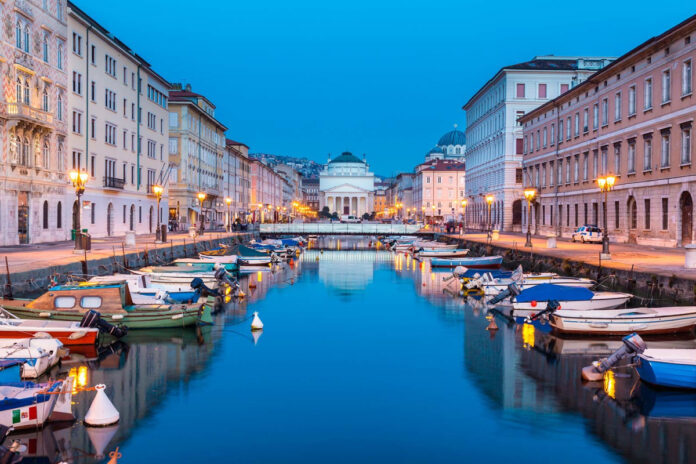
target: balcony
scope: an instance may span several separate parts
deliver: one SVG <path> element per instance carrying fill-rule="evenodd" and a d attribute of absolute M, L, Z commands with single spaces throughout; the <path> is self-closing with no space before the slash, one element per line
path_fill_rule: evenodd
<path fill-rule="evenodd" d="M 31 123 L 45 126 L 53 124 L 53 116 L 52 114 L 32 107 L 23 103 L 8 103 L 6 106 L 6 110 L 7 118 L 11 120 L 19 120 Z"/>
<path fill-rule="evenodd" d="M 124 188 L 125 183 L 125 179 L 122 179 L 114 177 L 109 177 L 105 176 L 103 184 L 104 188 L 111 189 L 123 190 Z"/>

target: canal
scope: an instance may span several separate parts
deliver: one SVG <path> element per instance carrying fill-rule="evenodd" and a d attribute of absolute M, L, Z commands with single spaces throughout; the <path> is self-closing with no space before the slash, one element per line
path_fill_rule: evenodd
<path fill-rule="evenodd" d="M 484 309 L 449 294 L 440 274 L 405 256 L 366 247 L 364 242 L 333 238 L 306 252 L 297 261 L 274 271 L 250 274 L 241 280 L 248 297 L 216 315 L 215 325 L 195 330 L 133 331 L 122 341 L 81 353 L 75 352 L 60 367 L 62 373 L 75 376 L 80 385 L 108 384 L 107 392 L 121 413 L 121 423 L 109 428 L 87 429 L 80 423 L 16 435 L 32 454 L 48 454 L 53 462 L 107 462 L 109 452 L 118 446 L 122 463 L 159 462 L 325 463 L 384 462 L 497 462 L 536 463 L 560 460 L 565 463 L 610 462 L 679 463 L 696 462 L 696 393 L 656 391 L 644 386 L 627 369 L 598 384 L 582 384 L 579 369 L 619 346 L 620 341 L 595 339 L 563 340 L 552 335 L 542 326 L 508 325 L 498 320 L 498 331 L 490 331 Z M 83 418 L 93 394 L 85 392 L 74 397 L 77 416 Z M 266 326 L 261 334 L 249 332 L 249 316 L 256 310 Z M 663 343 L 696 347 L 693 339 L 677 339 Z"/>

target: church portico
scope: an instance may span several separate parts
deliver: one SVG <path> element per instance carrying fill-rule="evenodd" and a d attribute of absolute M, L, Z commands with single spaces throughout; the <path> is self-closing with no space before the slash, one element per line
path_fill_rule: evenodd
<path fill-rule="evenodd" d="M 350 215 L 360 217 L 373 211 L 374 174 L 369 171 L 367 163 L 347 152 L 330 161 L 320 175 L 320 208 L 328 207 L 330 213 L 335 213 L 339 216 Z"/>

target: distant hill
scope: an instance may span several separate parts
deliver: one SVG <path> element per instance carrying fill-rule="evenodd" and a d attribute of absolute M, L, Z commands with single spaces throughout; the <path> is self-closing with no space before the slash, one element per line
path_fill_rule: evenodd
<path fill-rule="evenodd" d="M 323 168 L 323 165 L 304 157 L 302 158 L 288 156 L 260 153 L 254 153 L 249 156 L 260 160 L 266 164 L 273 167 L 279 164 L 286 164 L 291 166 L 296 170 L 301 173 L 303 177 L 314 178 L 318 178 L 320 172 Z"/>

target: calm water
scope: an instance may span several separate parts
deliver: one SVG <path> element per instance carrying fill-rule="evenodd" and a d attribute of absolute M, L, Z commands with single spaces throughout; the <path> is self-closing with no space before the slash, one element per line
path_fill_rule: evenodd
<path fill-rule="evenodd" d="M 544 332 L 544 327 L 499 325 L 497 333 L 485 330 L 489 323 L 483 311 L 447 294 L 441 276 L 407 258 L 382 251 L 353 250 L 354 242 L 342 240 L 339 251 L 307 251 L 294 266 L 247 277 L 242 284 L 249 298 L 218 315 L 214 326 L 198 330 L 134 332 L 122 341 L 90 352 L 76 353 L 61 368 L 61 374 L 74 374 L 83 385 L 108 384 L 107 392 L 122 415 L 120 425 L 104 429 L 87 429 L 79 423 L 60 429 L 54 427 L 14 436 L 25 442 L 29 454 L 48 454 L 53 461 L 91 462 L 108 460 L 108 452 L 119 446 L 123 463 L 156 462 L 324 462 L 488 462 L 543 463 L 561 459 L 565 463 L 610 462 L 681 463 L 696 462 L 696 394 L 651 391 L 624 370 L 605 383 L 583 385 L 579 380 L 580 368 L 616 347 L 616 340 L 562 340 Z M 266 328 L 255 338 L 249 330 L 248 316 L 258 310 Z M 93 394 L 81 393 L 75 396 L 77 417 L 83 418 Z M 678 340 L 665 343 L 695 346 L 694 340 Z M 340 247 L 335 239 L 322 244 L 330 249 Z"/>

